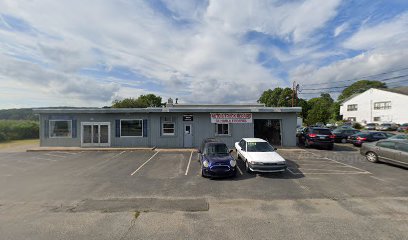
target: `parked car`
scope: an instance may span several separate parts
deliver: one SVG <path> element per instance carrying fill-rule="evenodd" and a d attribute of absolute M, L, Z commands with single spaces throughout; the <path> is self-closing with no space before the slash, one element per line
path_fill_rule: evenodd
<path fill-rule="evenodd" d="M 313 127 L 307 127 L 309 128 L 305 128 L 301 135 L 299 137 L 299 143 L 304 145 L 307 148 L 313 146 L 317 146 L 324 147 L 330 150 L 332 150 L 334 146 L 334 140 L 335 136 L 332 134 L 331 130 L 327 128 Z"/>
<path fill-rule="evenodd" d="M 302 132 L 305 128 L 306 127 L 298 127 L 296 130 L 296 136 L 298 137 Z"/>
<path fill-rule="evenodd" d="M 200 147 L 199 151 L 199 161 L 201 165 L 201 175 L 204 177 L 219 177 L 236 176 L 237 169 L 236 165 L 236 161 L 231 154 L 232 150 L 229 150 L 226 144 L 218 140 L 211 138 L 204 140 Z"/>
<path fill-rule="evenodd" d="M 346 143 L 347 141 L 348 136 L 350 136 L 354 134 L 359 133 L 360 131 L 356 129 L 346 129 L 338 128 L 332 131 L 332 132 L 334 136 L 334 141 L 337 142 Z"/>
<path fill-rule="evenodd" d="M 379 124 L 377 123 L 367 123 L 365 127 L 363 127 L 367 130 L 376 130 L 376 128 L 377 128 Z"/>
<path fill-rule="evenodd" d="M 237 158 L 243 160 L 245 164 L 246 170 L 248 173 L 255 172 L 283 172 L 287 169 L 287 165 L 285 159 L 279 155 L 276 151 L 277 149 L 264 140 L 259 138 L 244 138 L 234 144 L 237 151 Z"/>
<path fill-rule="evenodd" d="M 356 134 L 355 134 L 348 137 L 347 141 L 351 143 L 355 146 L 360 146 L 365 142 L 372 142 L 384 139 L 386 139 L 396 134 L 392 134 L 383 132 L 361 132 Z"/>
<path fill-rule="evenodd" d="M 385 139 L 387 140 L 382 140 L 374 143 L 364 144 L 360 150 L 360 153 L 365 156 L 368 161 L 372 162 L 376 162 L 380 161 L 392 163 L 398 165 L 405 167 L 408 167 L 408 140 L 401 141 L 397 140 Z"/>
<path fill-rule="evenodd" d="M 398 127 L 397 131 L 399 132 L 403 132 L 408 130 L 408 123 L 405 123 L 403 124 L 399 127 Z"/>
<path fill-rule="evenodd" d="M 392 123 L 383 123 L 376 127 L 376 130 L 385 131 L 394 131 L 398 129 L 398 126 L 396 124 Z"/>
<path fill-rule="evenodd" d="M 395 135 L 388 138 L 388 139 L 392 140 L 396 139 L 397 140 L 408 140 L 408 134 L 395 134 Z"/>

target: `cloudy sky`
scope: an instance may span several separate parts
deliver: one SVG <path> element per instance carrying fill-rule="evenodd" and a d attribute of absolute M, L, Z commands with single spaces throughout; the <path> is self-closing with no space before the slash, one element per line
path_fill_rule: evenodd
<path fill-rule="evenodd" d="M 72 0 L 66 1 L 44 0 L 1 0 L 0 5 L 0 108 L 58 106 L 107 106 L 115 99 L 150 93 L 158 94 L 164 98 L 177 97 L 184 103 L 234 103 L 255 102 L 263 91 L 269 88 L 291 86 L 293 80 L 301 84 L 301 89 L 311 89 L 342 86 L 349 83 L 342 81 L 391 71 L 390 75 L 378 75 L 377 78 L 401 76 L 408 73 L 408 0 L 273 0 L 269 1 L 227 0 L 208 1 L 202 0 L 152 0 L 148 1 L 124 0 Z M 311 98 L 318 90 L 302 90 L 302 97 Z M 399 81 L 390 86 L 408 85 L 407 81 Z"/>

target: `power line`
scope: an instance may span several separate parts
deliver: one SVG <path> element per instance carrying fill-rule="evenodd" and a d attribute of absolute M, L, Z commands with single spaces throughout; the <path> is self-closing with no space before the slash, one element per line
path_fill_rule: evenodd
<path fill-rule="evenodd" d="M 306 89 L 301 89 L 301 91 L 307 90 L 305 91 L 316 90 L 334 89 L 338 89 L 345 88 L 350 86 L 352 85 L 347 85 L 345 86 L 340 86 L 332 87 L 322 88 Z M 408 77 L 408 74 L 404 75 L 402 75 L 394 77 L 382 79 L 380 80 L 378 80 L 376 81 L 385 82 L 401 78 Z"/>
<path fill-rule="evenodd" d="M 308 95 L 314 95 L 312 94 L 317 95 L 323 93 L 335 93 L 344 91 L 342 90 L 328 90 L 330 91 L 325 91 L 309 92 L 299 92 L 299 94 Z M 389 85 L 403 82 L 408 82 L 408 79 L 404 79 L 404 80 L 393 82 L 388 84 L 391 84 Z"/>
<path fill-rule="evenodd" d="M 345 82 L 360 80 L 365 78 L 369 78 L 373 77 L 387 74 L 395 72 L 403 71 L 404 70 L 408 70 L 408 67 L 403 67 L 405 68 L 397 69 L 393 70 L 377 74 L 365 76 L 352 79 L 345 80 L 333 81 L 332 82 L 332 83 Z M 315 84 L 311 83 L 312 84 L 303 84 L 301 85 L 306 86 L 315 85 L 316 83 Z"/>

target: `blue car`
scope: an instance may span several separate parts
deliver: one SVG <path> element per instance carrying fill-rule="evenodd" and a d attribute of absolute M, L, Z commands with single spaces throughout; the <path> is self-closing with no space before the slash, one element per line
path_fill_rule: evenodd
<path fill-rule="evenodd" d="M 203 142 L 199 150 L 199 161 L 201 165 L 201 173 L 203 177 L 232 177 L 236 176 L 237 168 L 237 162 L 231 154 L 232 150 L 230 151 L 225 143 L 224 143 L 212 138 L 211 138 L 203 141 Z"/>

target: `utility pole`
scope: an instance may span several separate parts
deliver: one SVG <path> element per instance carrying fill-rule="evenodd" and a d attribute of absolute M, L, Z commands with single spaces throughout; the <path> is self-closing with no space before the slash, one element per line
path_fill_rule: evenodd
<path fill-rule="evenodd" d="M 292 87 L 292 106 L 293 108 L 296 104 L 297 106 L 297 93 L 299 89 L 299 84 L 296 84 L 296 81 L 294 81 Z"/>

